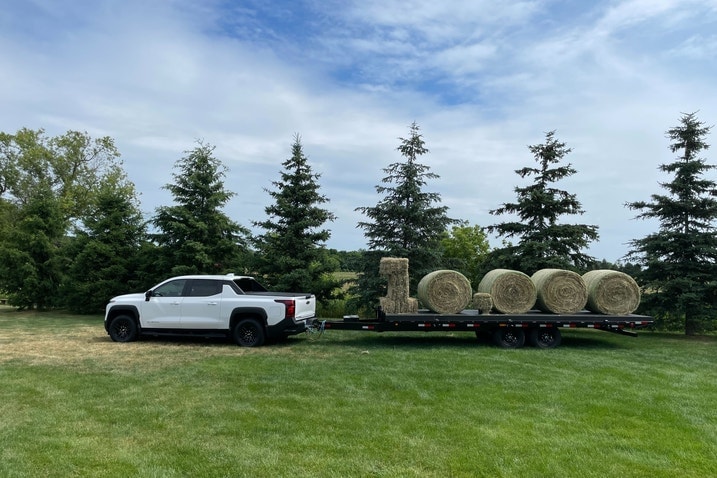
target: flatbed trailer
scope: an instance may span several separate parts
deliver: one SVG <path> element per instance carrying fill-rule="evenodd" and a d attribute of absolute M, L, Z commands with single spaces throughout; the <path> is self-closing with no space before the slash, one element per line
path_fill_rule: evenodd
<path fill-rule="evenodd" d="M 327 329 L 384 332 L 416 331 L 433 332 L 475 332 L 476 336 L 489 335 L 497 345 L 506 348 L 520 348 L 528 341 L 531 345 L 541 348 L 556 348 L 561 342 L 561 328 L 589 328 L 636 337 L 636 330 L 653 324 L 654 318 L 642 315 L 605 315 L 583 311 L 573 314 L 553 314 L 536 311 L 520 314 L 482 314 L 475 310 L 465 310 L 457 314 L 439 314 L 426 310 L 422 310 L 414 314 L 386 314 L 379 307 L 375 319 L 362 319 L 357 316 L 346 316 L 341 320 L 315 320 L 311 327 L 322 331 Z"/>

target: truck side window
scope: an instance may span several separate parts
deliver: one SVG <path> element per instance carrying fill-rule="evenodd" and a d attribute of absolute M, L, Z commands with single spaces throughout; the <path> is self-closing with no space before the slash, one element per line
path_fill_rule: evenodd
<path fill-rule="evenodd" d="M 188 293 L 188 296 L 193 297 L 207 297 L 222 293 L 222 281 L 202 279 L 194 279 L 190 285 Z"/>
<path fill-rule="evenodd" d="M 183 289 L 187 281 L 186 279 L 181 279 L 177 280 L 173 280 L 158 287 L 153 291 L 152 295 L 158 297 L 178 297 L 182 296 Z"/>

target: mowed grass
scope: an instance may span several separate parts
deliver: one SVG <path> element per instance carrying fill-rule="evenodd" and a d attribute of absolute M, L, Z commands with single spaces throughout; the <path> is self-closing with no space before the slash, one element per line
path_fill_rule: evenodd
<path fill-rule="evenodd" d="M 396 334 L 328 331 L 318 340 L 299 336 L 280 344 L 248 350 L 223 341 L 150 339 L 128 344 L 111 343 L 99 317 L 62 316 L 56 313 L 22 313 L 0 308 L 0 477 L 173 477 L 177 476 L 278 477 L 471 477 L 475 476 L 532 477 L 603 477 L 607 476 L 686 477 L 717 476 L 717 341 L 712 337 L 692 338 L 643 331 L 637 339 L 595 331 L 565 331 L 562 347 L 552 350 L 501 350 L 466 333 Z"/>

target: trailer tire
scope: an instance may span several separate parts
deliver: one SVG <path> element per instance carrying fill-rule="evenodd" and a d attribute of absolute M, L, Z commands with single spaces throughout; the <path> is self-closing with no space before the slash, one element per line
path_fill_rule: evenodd
<path fill-rule="evenodd" d="M 525 333 L 522 328 L 503 327 L 496 329 L 493 333 L 493 340 L 495 344 L 503 348 L 519 348 L 523 346 L 525 342 Z"/>
<path fill-rule="evenodd" d="M 549 328 L 534 328 L 530 330 L 529 337 L 530 344 L 535 347 L 546 349 L 554 348 L 560 345 L 561 341 L 561 333 L 559 329 L 554 327 Z"/>
<path fill-rule="evenodd" d="M 237 345 L 245 347 L 257 347 L 263 345 L 265 341 L 265 333 L 261 324 L 256 319 L 245 319 L 238 322 L 235 326 L 233 332 L 233 338 Z"/>

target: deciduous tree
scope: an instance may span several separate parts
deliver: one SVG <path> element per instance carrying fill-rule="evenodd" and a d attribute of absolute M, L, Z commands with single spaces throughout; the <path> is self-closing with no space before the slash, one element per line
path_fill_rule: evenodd
<path fill-rule="evenodd" d="M 490 250 L 490 246 L 486 235 L 482 228 L 476 225 L 471 226 L 467 222 L 463 221 L 446 232 L 441 242 L 443 249 L 444 263 L 447 268 L 461 272 L 469 279 L 474 289 L 476 290 L 482 276 L 482 265 Z"/>
<path fill-rule="evenodd" d="M 2 256 L 0 287 L 10 295 L 11 302 L 21 307 L 52 307 L 60 304 L 59 291 L 67 264 L 72 262 L 65 248 L 71 228 L 87 217 L 98 192 L 98 184 L 115 179 L 123 174 L 118 152 L 112 139 L 108 137 L 93 139 L 86 133 L 71 131 L 56 137 L 47 137 L 44 131 L 24 128 L 14 134 L 0 133 L 0 224 L 0 249 Z"/>

